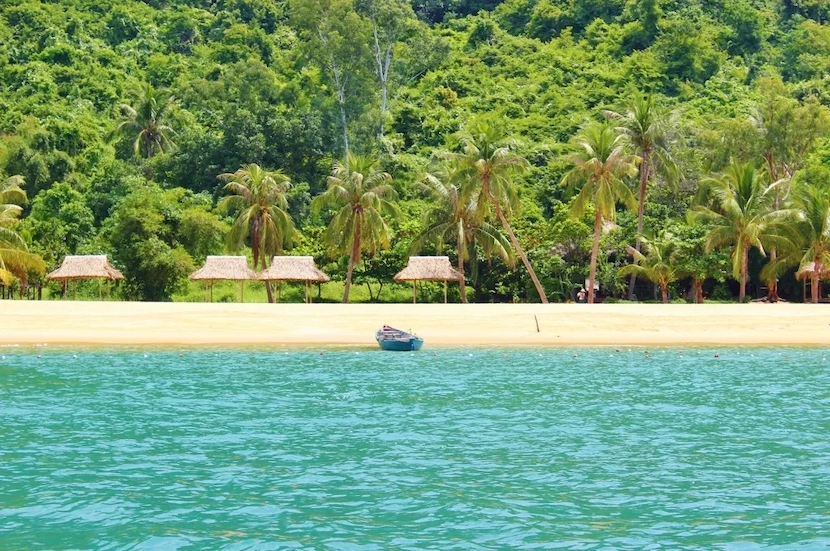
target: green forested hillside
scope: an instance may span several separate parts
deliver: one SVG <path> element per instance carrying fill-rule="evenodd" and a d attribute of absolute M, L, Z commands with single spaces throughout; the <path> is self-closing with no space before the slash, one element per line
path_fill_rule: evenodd
<path fill-rule="evenodd" d="M 202 296 L 186 276 L 210 254 L 226 254 L 233 240 L 268 257 L 284 247 L 292 254 L 310 254 L 339 282 L 347 276 L 352 242 L 325 229 L 339 211 L 320 197 L 337 162 L 344 183 L 357 168 L 391 174 L 387 235 L 365 233 L 353 278 L 359 287 L 392 301 L 391 278 L 417 244 L 425 255 L 441 251 L 456 262 L 461 247 L 470 301 L 539 301 L 538 293 L 509 234 L 513 230 L 550 301 L 568 300 L 589 275 L 595 222 L 602 226 L 595 271 L 605 298 L 625 296 L 629 279 L 619 271 L 634 260 L 629 247 L 637 245 L 637 204 L 598 195 L 572 208 L 596 172 L 572 173 L 596 125 L 611 128 L 608 153 L 634 169 L 607 173 L 629 187 L 635 200 L 646 181 L 641 266 L 636 293 L 653 299 L 651 279 L 677 297 L 696 286 L 714 298 L 738 297 L 742 251 L 746 249 L 747 295 L 777 291 L 790 301 L 803 298 L 795 271 L 825 258 L 822 229 L 807 243 L 805 190 L 830 190 L 830 3 L 823 0 L 411 0 L 32 0 L 0 4 L 0 182 L 21 183 L 29 201 L 0 190 L 0 272 L 11 286 L 43 280 L 38 255 L 50 270 L 67 254 L 106 253 L 128 279 L 118 290 L 124 298 L 154 300 Z M 269 240 L 230 232 L 244 206 L 226 200 L 228 175 L 250 164 L 286 175 L 291 185 L 276 191 L 295 229 Z M 523 161 L 505 169 L 506 194 L 491 193 L 470 152 L 474 145 L 484 159 L 499 146 Z M 629 113 L 647 96 L 661 128 L 657 140 L 666 157 L 639 149 Z M 763 221 L 739 197 L 740 223 L 725 195 L 767 197 Z M 477 236 L 460 247 L 454 233 L 423 235 L 441 219 Z M 448 217 L 447 194 L 431 185 L 427 172 L 456 190 L 456 218 Z M 674 275 L 653 270 L 659 250 Z M 730 179 L 742 167 L 755 173 Z M 347 150 L 364 164 L 349 164 Z"/>

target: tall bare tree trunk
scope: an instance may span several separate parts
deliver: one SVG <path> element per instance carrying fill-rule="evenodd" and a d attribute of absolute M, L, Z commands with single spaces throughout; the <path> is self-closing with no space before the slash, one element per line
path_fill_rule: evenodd
<path fill-rule="evenodd" d="M 377 73 L 381 88 L 380 119 L 378 136 L 382 139 L 384 135 L 385 121 L 385 117 L 387 112 L 389 75 L 392 57 L 392 44 L 386 44 L 385 51 L 381 44 L 378 32 L 378 27 L 376 19 L 372 17 L 374 45 L 374 55 L 377 66 Z"/>
<path fill-rule="evenodd" d="M 695 301 L 698 305 L 703 303 L 703 292 L 702 287 L 703 283 L 702 279 L 694 278 L 694 293 Z"/>
<path fill-rule="evenodd" d="M 344 296 L 342 302 L 344 304 L 349 303 L 349 297 L 352 280 L 353 270 L 355 266 L 359 261 L 360 257 L 362 230 L 362 218 L 356 214 L 356 219 L 353 233 L 352 244 L 346 279 Z"/>
<path fill-rule="evenodd" d="M 590 262 L 588 295 L 587 302 L 589 304 L 593 304 L 594 300 L 594 293 L 596 274 L 596 269 L 602 223 L 602 218 L 600 210 L 598 208 L 595 217 L 594 237 Z"/>
<path fill-rule="evenodd" d="M 330 61 L 332 72 L 334 79 L 339 107 L 340 116 L 343 134 L 344 146 L 344 158 L 347 163 L 350 150 L 348 135 L 348 123 L 345 109 L 346 97 L 346 79 L 341 73 L 334 56 L 330 56 Z"/>
<path fill-rule="evenodd" d="M 464 248 L 463 237 L 459 234 L 457 238 L 458 266 L 458 270 L 462 277 L 459 282 L 459 287 L 462 303 L 468 303 L 466 295 L 465 273 L 463 253 L 464 253 Z"/>
<path fill-rule="evenodd" d="M 668 304 L 669 301 L 668 296 L 668 286 L 666 285 L 661 284 L 660 287 L 661 291 L 661 295 L 663 304 Z"/>
<path fill-rule="evenodd" d="M 647 186 L 650 172 L 650 164 L 649 160 L 650 154 L 648 151 L 643 151 L 642 161 L 640 168 L 640 184 L 637 229 L 637 234 L 635 244 L 635 248 L 637 252 L 641 251 L 643 225 L 644 225 L 644 210 Z M 633 300 L 635 286 L 636 284 L 636 274 L 632 273 L 630 278 L 628 292 L 628 299 Z"/>
<path fill-rule="evenodd" d="M 543 304 L 549 303 L 544 290 L 523 249 L 517 239 L 498 202 L 494 202 L 498 218 L 507 232 L 514 248 L 518 253 L 533 282 Z"/>

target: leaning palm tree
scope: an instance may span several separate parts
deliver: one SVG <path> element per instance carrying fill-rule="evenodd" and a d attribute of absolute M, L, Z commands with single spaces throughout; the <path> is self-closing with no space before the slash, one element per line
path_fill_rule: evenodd
<path fill-rule="evenodd" d="M 439 252 L 447 241 L 455 241 L 458 258 L 458 270 L 462 277 L 460 284 L 461 301 L 467 303 L 465 279 L 465 261 L 470 259 L 477 246 L 481 247 L 485 257 L 498 256 L 507 263 L 513 264 L 510 252 L 511 243 L 493 225 L 479 217 L 469 184 L 470 180 L 463 177 L 463 168 L 452 159 L 448 159 L 432 174 L 426 173 L 424 186 L 435 201 L 434 206 L 428 210 L 425 216 L 426 228 L 414 239 L 412 247 L 414 251 L 418 251 L 431 241 L 437 243 Z"/>
<path fill-rule="evenodd" d="M 8 285 L 15 274 L 25 275 L 28 270 L 44 272 L 45 264 L 39 256 L 29 252 L 27 245 L 21 236 L 13 230 L 12 226 L 18 222 L 18 218 L 23 209 L 19 206 L 27 201 L 26 192 L 22 189 L 23 177 L 18 175 L 11 177 L 0 183 L 0 281 Z"/>
<path fill-rule="evenodd" d="M 25 203 L 27 200 L 26 192 L 21 188 L 24 182 L 23 176 L 17 175 L 8 178 L 0 183 L 0 224 L 16 219 L 22 211 L 20 205 Z"/>
<path fill-rule="evenodd" d="M 312 201 L 313 212 L 318 213 L 325 207 L 334 208 L 335 212 L 323 237 L 340 252 L 348 252 L 349 256 L 343 303 L 348 303 L 354 267 L 360 262 L 362 250 L 373 254 L 382 248 L 388 248 L 390 231 L 385 217 L 397 217 L 398 211 L 392 201 L 397 198 L 397 194 L 390 184 L 391 176 L 378 168 L 378 160 L 368 156 L 361 156 L 348 153 L 346 163 L 335 162 L 330 176 L 327 181 L 327 190 Z"/>
<path fill-rule="evenodd" d="M 643 231 L 644 212 L 647 187 L 652 173 L 659 169 L 671 181 L 675 181 L 677 174 L 677 168 L 670 155 L 671 132 L 675 123 L 671 116 L 661 111 L 655 103 L 653 96 L 637 95 L 629 105 L 624 113 L 605 111 L 606 116 L 619 124 L 617 130 L 625 136 L 634 153 L 640 157 L 639 172 L 640 183 L 636 241 L 634 249 L 639 252 L 641 248 L 641 238 Z M 633 297 L 637 275 L 636 271 L 631 273 L 628 296 Z"/>
<path fill-rule="evenodd" d="M 128 104 L 120 104 L 121 121 L 112 134 L 117 135 L 135 136 L 134 145 L 135 156 L 143 155 L 148 158 L 158 153 L 170 150 L 175 146 L 171 139 L 171 135 L 175 133 L 166 120 L 175 100 L 174 96 L 154 89 L 148 83 L 142 90 L 136 106 L 132 106 Z"/>
<path fill-rule="evenodd" d="M 707 251 L 723 245 L 732 245 L 732 275 L 740 281 L 739 302 L 745 301 L 748 274 L 748 255 L 750 248 L 756 247 L 764 257 L 766 248 L 775 247 L 785 251 L 793 246 L 787 235 L 785 222 L 788 212 L 775 210 L 776 188 L 781 182 L 766 186 L 764 174 L 750 164 L 733 163 L 720 178 L 705 179 L 702 196 L 712 198 L 712 208 L 700 204 L 691 210 L 691 219 L 708 223 L 711 227 L 707 235 Z"/>
<path fill-rule="evenodd" d="M 776 280 L 786 268 L 797 266 L 799 276 L 811 278 L 811 301 L 818 304 L 820 287 L 819 282 L 822 276 L 830 271 L 830 190 L 825 186 L 803 185 L 792 189 L 790 200 L 786 206 L 791 217 L 781 223 L 781 233 L 788 232 L 792 248 L 778 250 L 779 255 L 768 263 L 762 270 L 762 277 L 766 280 Z"/>
<path fill-rule="evenodd" d="M 291 184 L 289 179 L 281 170 L 269 171 L 263 169 L 256 164 L 246 164 L 235 172 L 222 174 L 218 177 L 227 183 L 223 188 L 231 194 L 219 203 L 219 208 L 227 212 L 236 212 L 236 218 L 228 237 L 228 248 L 233 251 L 238 251 L 249 237 L 255 270 L 259 264 L 262 269 L 266 268 L 270 257 L 281 252 L 283 248 L 292 244 L 296 231 L 292 220 L 287 211 L 288 207 L 286 196 Z M 273 302 L 273 296 L 270 284 L 266 281 L 266 289 L 269 302 Z"/>
<path fill-rule="evenodd" d="M 529 164 L 527 160 L 512 151 L 509 147 L 500 144 L 502 138 L 496 128 L 484 122 L 478 122 L 471 125 L 469 129 L 459 134 L 463 147 L 463 153 L 456 158 L 465 165 L 466 176 L 475 186 L 475 199 L 481 218 L 486 219 L 488 210 L 492 207 L 495 211 L 496 216 L 508 235 L 514 250 L 518 253 L 533 282 L 542 303 L 548 304 L 548 298 L 526 254 L 520 244 L 508 220 L 513 211 L 518 207 L 519 199 L 514 177 L 527 170 Z"/>
<path fill-rule="evenodd" d="M 674 251 L 674 244 L 671 240 L 664 238 L 650 243 L 644 238 L 640 240 L 643 245 L 645 254 L 630 247 L 628 252 L 635 258 L 635 263 L 622 267 L 619 271 L 620 275 L 632 275 L 642 277 L 656 284 L 660 287 L 663 304 L 668 304 L 668 286 L 680 279 L 681 274 L 672 258 Z"/>
<path fill-rule="evenodd" d="M 633 209 L 637 203 L 636 198 L 623 179 L 633 176 L 637 173 L 638 157 L 626 153 L 624 137 L 606 122 L 592 122 L 583 128 L 573 141 L 582 149 L 569 158 L 575 166 L 563 176 L 562 182 L 568 185 L 583 184 L 572 205 L 572 216 L 581 217 L 588 208 L 589 204 L 593 204 L 595 211 L 594 231 L 589 275 L 588 304 L 593 303 L 597 260 L 603 220 L 615 221 L 616 215 L 616 202 L 621 202 L 627 207 Z"/>

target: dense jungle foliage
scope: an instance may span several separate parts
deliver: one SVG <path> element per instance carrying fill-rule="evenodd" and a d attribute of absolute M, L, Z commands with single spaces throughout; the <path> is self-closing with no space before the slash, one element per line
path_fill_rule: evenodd
<path fill-rule="evenodd" d="M 830 1 L 821 0 L 22 0 L 0 4 L 0 279 L 15 290 L 38 282 L 68 254 L 106 254 L 127 278 L 116 290 L 122 298 L 141 300 L 202 300 L 202 287 L 186 278 L 210 254 L 246 253 L 258 270 L 277 253 L 311 255 L 335 281 L 321 299 L 339 300 L 353 278 L 355 300 L 406 300 L 406 289 L 391 282 L 410 254 L 448 254 L 455 265 L 462 260 L 469 301 L 540 301 L 572 300 L 593 273 L 605 301 L 634 293 L 641 299 L 737 299 L 766 296 L 802 301 L 802 277 L 815 287 L 830 263 L 827 219 L 830 214 Z M 444 289 L 425 287 L 425 297 L 438 300 Z M 460 301 L 458 286 L 451 286 L 451 300 Z M 46 287 L 58 297 L 58 283 Z"/>

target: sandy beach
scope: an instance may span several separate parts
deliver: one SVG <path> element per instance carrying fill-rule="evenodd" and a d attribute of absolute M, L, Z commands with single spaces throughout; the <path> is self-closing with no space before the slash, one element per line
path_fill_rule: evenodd
<path fill-rule="evenodd" d="M 384 324 L 415 332 L 426 340 L 427 345 L 692 345 L 719 344 L 770 345 L 830 345 L 830 305 L 790 304 L 703 305 L 581 304 L 416 304 L 233 304 L 41 301 L 3 301 L 0 305 L 0 345 L 63 344 L 240 345 L 374 345 L 374 331 Z"/>

